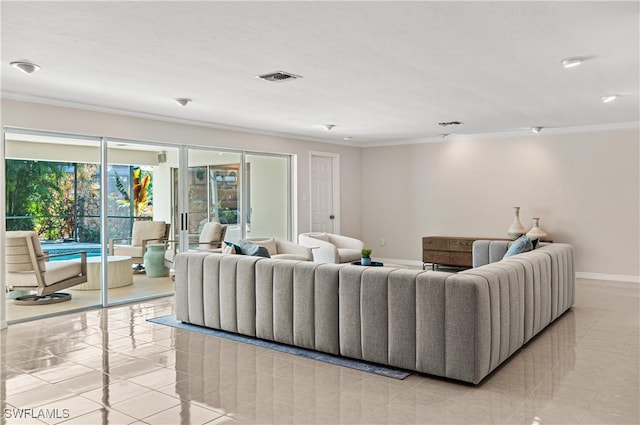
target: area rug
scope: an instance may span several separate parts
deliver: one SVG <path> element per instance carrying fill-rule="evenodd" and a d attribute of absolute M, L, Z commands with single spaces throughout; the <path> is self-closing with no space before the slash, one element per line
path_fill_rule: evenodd
<path fill-rule="evenodd" d="M 226 339 L 268 349 L 299 356 L 336 365 L 350 368 L 391 378 L 402 380 L 411 374 L 411 373 L 404 370 L 358 360 L 346 358 L 302 348 L 233 333 L 181 322 L 177 320 L 174 314 L 150 319 L 148 321 L 154 323 L 191 331 Z"/>

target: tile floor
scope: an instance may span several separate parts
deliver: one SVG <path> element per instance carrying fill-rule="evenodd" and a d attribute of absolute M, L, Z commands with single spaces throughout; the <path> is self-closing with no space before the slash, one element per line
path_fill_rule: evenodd
<path fill-rule="evenodd" d="M 640 285 L 578 279 L 576 305 L 477 387 L 416 374 L 400 381 L 228 341 L 148 323 L 146 319 L 174 312 L 173 297 L 16 324 L 0 332 L 1 424 L 27 423 L 32 424 L 241 424 L 245 423 L 400 424 L 639 424 L 639 379 Z M 16 413 L 28 414 L 30 418 L 17 418 Z"/>
<path fill-rule="evenodd" d="M 14 304 L 12 300 L 8 300 L 6 307 L 7 309 L 7 320 L 10 322 L 15 322 L 27 320 L 32 320 L 40 316 L 46 316 L 54 314 L 58 314 L 100 305 L 101 303 L 101 290 L 77 290 L 72 287 L 61 292 L 69 292 L 72 296 L 72 300 L 65 302 L 46 305 L 28 306 Z M 161 295 L 167 295 L 175 293 L 175 286 L 170 277 L 150 278 L 143 273 L 139 274 L 137 273 L 133 275 L 134 281 L 132 285 L 116 288 L 109 289 L 108 299 L 110 303 L 115 303 L 148 297 L 155 297 Z"/>

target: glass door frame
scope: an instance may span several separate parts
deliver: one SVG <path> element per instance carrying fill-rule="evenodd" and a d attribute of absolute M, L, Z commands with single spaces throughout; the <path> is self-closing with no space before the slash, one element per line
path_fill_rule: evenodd
<path fill-rule="evenodd" d="M 59 314 L 67 314 L 71 312 L 80 311 L 93 308 L 101 308 L 169 295 L 170 293 L 129 299 L 116 302 L 109 302 L 108 291 L 108 271 L 107 262 L 109 242 L 108 227 L 108 208 L 106 192 L 108 185 L 108 175 L 107 171 L 109 163 L 108 152 L 110 143 L 121 143 L 156 146 L 160 148 L 176 149 L 179 164 L 186 163 L 186 158 L 182 158 L 182 146 L 177 144 L 110 137 L 95 136 L 53 131 L 47 131 L 8 126 L 2 126 L 2 140 L 0 140 L 0 159 L 3 163 L 0 167 L 0 233 L 4 242 L 0 244 L 0 269 L 5 270 L 5 250 L 4 241 L 6 234 L 6 134 L 18 134 L 80 140 L 92 142 L 97 142 L 95 147 L 99 149 L 100 185 L 100 248 L 101 252 L 100 256 L 102 265 L 100 270 L 101 284 L 99 301 L 87 307 L 71 309 Z M 0 279 L 2 287 L 0 293 L 0 330 L 8 325 L 7 311 L 6 304 L 8 300 L 4 288 L 6 284 L 6 279 L 3 275 Z M 41 315 L 33 318 L 42 318 L 57 314 L 57 313 Z"/>
<path fill-rule="evenodd" d="M 102 181 L 103 169 L 102 165 L 104 160 L 103 154 L 104 138 L 96 136 L 82 135 L 71 133 L 38 130 L 9 126 L 2 126 L 2 139 L 0 142 L 0 161 L 2 161 L 0 168 L 0 195 L 2 199 L 0 201 L 0 235 L 2 235 L 2 243 L 0 243 L 0 269 L 5 271 L 6 212 L 6 133 L 16 134 L 80 140 L 99 143 L 97 147 L 100 151 L 100 159 L 99 157 L 101 186 L 100 190 L 101 204 L 100 210 L 102 215 L 102 202 L 104 198 L 102 191 Z M 104 304 L 106 284 L 105 276 L 106 266 L 101 266 L 102 285 L 100 289 L 100 301 L 93 305 L 85 307 L 66 310 L 59 313 L 52 313 L 34 316 L 34 319 L 44 318 L 93 308 L 106 307 Z M 6 278 L 3 274 L 0 278 L 0 324 L 0 330 L 8 326 L 7 310 L 6 305 L 8 300 L 6 296 Z M 101 261 L 105 264 L 103 256 L 105 248 L 103 238 L 105 232 L 101 229 L 100 233 Z"/>
<path fill-rule="evenodd" d="M 179 181 L 178 200 L 178 216 L 180 217 L 179 252 L 187 252 L 189 248 L 189 236 L 188 221 L 189 201 L 188 197 L 189 185 L 188 177 L 189 167 L 189 154 L 190 150 L 217 152 L 222 152 L 240 155 L 241 195 L 239 213 L 239 224 L 241 231 L 241 238 L 247 238 L 247 208 L 250 204 L 247 174 L 246 175 L 247 156 L 264 156 L 282 158 L 286 160 L 286 174 L 287 182 L 286 193 L 287 229 L 287 240 L 292 241 L 295 227 L 293 209 L 294 203 L 293 188 L 295 187 L 294 180 L 293 159 L 294 155 L 283 153 L 274 153 L 244 150 L 236 150 L 211 146 L 191 145 L 185 145 L 180 148 L 178 177 Z"/>

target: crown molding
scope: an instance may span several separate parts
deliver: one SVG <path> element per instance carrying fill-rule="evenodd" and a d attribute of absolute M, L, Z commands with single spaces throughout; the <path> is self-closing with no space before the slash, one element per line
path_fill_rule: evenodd
<path fill-rule="evenodd" d="M 435 143 L 442 143 L 454 141 L 485 140 L 491 140 L 512 138 L 533 137 L 544 137 L 550 135 L 586 133 L 609 131 L 629 129 L 640 129 L 640 121 L 634 121 L 609 124 L 603 124 L 567 127 L 544 127 L 543 131 L 539 134 L 533 134 L 529 128 L 517 130 L 502 131 L 489 133 L 467 134 L 451 134 L 446 137 L 438 136 L 412 139 L 396 140 L 385 142 L 374 142 L 361 145 L 364 148 L 405 145 Z"/>
<path fill-rule="evenodd" d="M 474 134 L 451 134 L 446 137 L 440 135 L 409 139 L 402 139 L 374 142 L 359 142 L 352 140 L 348 142 L 341 140 L 329 140 L 281 132 L 276 132 L 237 126 L 180 118 L 157 114 L 152 114 L 117 108 L 112 108 L 83 103 L 66 101 L 52 98 L 0 91 L 0 97 L 11 100 L 22 101 L 82 110 L 179 124 L 202 127 L 226 131 L 231 131 L 297 140 L 350 147 L 361 148 L 369 148 L 393 146 L 475 140 L 490 140 L 525 137 L 542 137 L 550 135 L 584 133 L 640 128 L 640 121 L 565 127 L 544 127 L 541 134 L 532 134 L 530 128 L 526 128 Z"/>
<path fill-rule="evenodd" d="M 157 114 L 152 114 L 117 108 L 112 108 L 83 103 L 66 101 L 52 98 L 37 96 L 14 93 L 15 92 L 0 91 L 0 97 L 4 99 L 28 102 L 74 109 L 143 119 L 159 121 L 185 125 L 202 127 L 220 130 L 238 132 L 290 139 L 291 140 L 301 140 L 311 142 L 338 145 L 352 147 L 359 147 L 357 144 L 340 141 L 334 141 L 308 137 L 282 132 L 274 132 L 237 126 L 232 126 L 223 124 L 180 118 Z"/>

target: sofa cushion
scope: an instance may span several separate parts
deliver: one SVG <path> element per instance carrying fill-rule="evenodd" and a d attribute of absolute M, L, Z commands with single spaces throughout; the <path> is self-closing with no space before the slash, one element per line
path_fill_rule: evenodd
<path fill-rule="evenodd" d="M 270 258 L 269 252 L 266 247 L 250 242 L 245 240 L 239 243 L 240 250 L 243 254 L 251 256 L 258 256 L 268 258 Z"/>
<path fill-rule="evenodd" d="M 329 237 L 327 233 L 310 233 L 309 236 L 322 241 L 329 242 Z"/>
<path fill-rule="evenodd" d="M 522 236 L 513 242 L 505 254 L 503 258 L 505 258 L 525 252 L 533 250 L 533 245 L 530 239 L 526 236 Z"/>
<path fill-rule="evenodd" d="M 338 248 L 338 252 L 340 263 L 345 263 L 355 261 L 357 261 L 361 259 L 361 250 L 342 248 Z"/>
<path fill-rule="evenodd" d="M 309 261 L 309 258 L 300 255 L 294 254 L 276 254 L 271 256 L 271 258 L 278 259 L 296 260 L 299 261 Z"/>
<path fill-rule="evenodd" d="M 271 239 L 254 240 L 250 242 L 254 243 L 254 244 L 263 246 L 267 249 L 269 254 L 271 257 L 277 254 L 278 254 L 276 242 L 274 238 L 269 238 Z"/>

